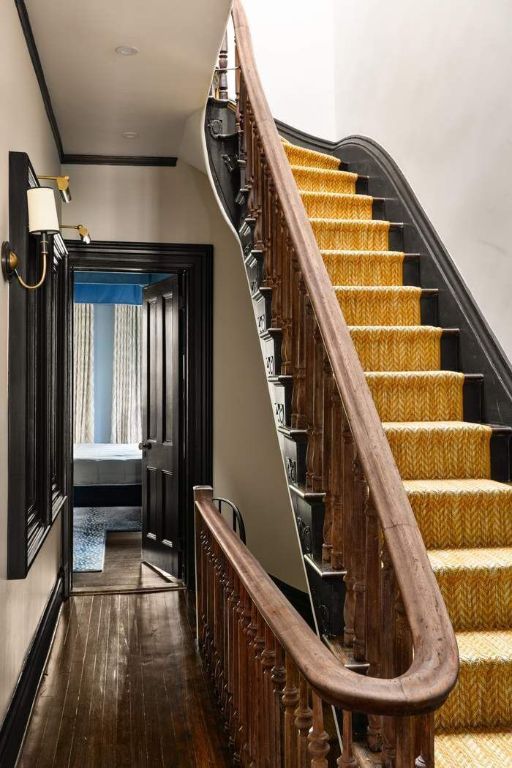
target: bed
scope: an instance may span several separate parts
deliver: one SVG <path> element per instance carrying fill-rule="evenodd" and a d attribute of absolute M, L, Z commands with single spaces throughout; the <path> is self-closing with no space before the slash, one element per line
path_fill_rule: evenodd
<path fill-rule="evenodd" d="M 74 506 L 141 506 L 142 461 L 142 453 L 137 444 L 86 443 L 88 444 L 74 444 Z"/>

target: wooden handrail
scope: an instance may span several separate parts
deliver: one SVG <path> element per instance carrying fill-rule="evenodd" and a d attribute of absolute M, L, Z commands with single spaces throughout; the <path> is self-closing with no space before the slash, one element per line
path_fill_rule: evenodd
<path fill-rule="evenodd" d="M 232 530 L 213 504 L 213 489 L 207 486 L 199 486 L 194 489 L 195 506 L 201 520 L 206 526 L 259 613 L 284 651 L 294 662 L 300 674 L 325 702 L 346 709 L 386 715 L 403 715 L 422 714 L 438 707 L 447 695 L 445 680 L 432 673 L 432 668 L 411 672 L 391 680 L 372 678 L 355 674 L 341 665 L 279 590 L 257 560 Z M 201 526 L 196 519 L 196 533 Z"/>
<path fill-rule="evenodd" d="M 394 679 L 365 679 L 339 669 L 310 631 L 303 626 L 278 595 L 255 561 L 245 551 L 241 557 L 239 549 L 219 525 L 213 534 L 228 557 L 234 558 L 243 580 L 265 618 L 311 684 L 326 700 L 368 712 L 391 714 L 412 714 L 434 709 L 445 699 L 456 682 L 458 667 L 458 653 L 454 633 L 436 581 L 412 510 L 378 415 L 359 359 L 327 273 L 258 76 L 246 16 L 239 0 L 235 0 L 232 11 L 236 36 L 238 63 L 266 163 L 328 358 L 374 507 L 386 544 L 411 634 L 414 653 L 409 669 Z M 206 520 L 210 519 L 204 495 L 197 503 Z M 279 611 L 286 612 L 287 622 L 280 622 Z M 271 607 L 265 608 L 267 598 Z"/>

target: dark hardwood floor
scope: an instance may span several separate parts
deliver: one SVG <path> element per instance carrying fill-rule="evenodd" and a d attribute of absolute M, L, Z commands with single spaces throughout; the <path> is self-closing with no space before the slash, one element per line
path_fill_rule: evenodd
<path fill-rule="evenodd" d="M 18 768 L 225 768 L 232 764 L 224 743 L 224 732 L 194 644 L 194 625 L 186 591 L 179 590 L 146 594 L 102 594 L 74 596 L 64 605 L 48 665 L 33 711 Z"/>
<path fill-rule="evenodd" d="M 141 533 L 133 532 L 107 533 L 107 538 L 104 569 L 100 572 L 88 573 L 73 573 L 73 593 L 81 593 L 95 591 L 110 592 L 140 590 L 150 590 L 180 588 L 182 584 L 176 580 L 172 581 L 166 579 L 147 565 L 141 562 Z"/>

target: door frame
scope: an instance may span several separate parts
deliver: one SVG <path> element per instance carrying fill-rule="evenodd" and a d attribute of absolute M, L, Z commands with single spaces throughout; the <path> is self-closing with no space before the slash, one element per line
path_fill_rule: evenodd
<path fill-rule="evenodd" d="M 205 244 L 148 243 L 113 241 L 96 241 L 89 245 L 75 240 L 67 240 L 70 316 L 72 317 L 74 271 L 101 271 L 174 273 L 180 275 L 180 292 L 183 298 L 183 314 L 184 394 L 181 417 L 181 467 L 180 498 L 183 502 L 182 518 L 184 535 L 182 572 L 184 580 L 189 589 L 194 589 L 194 513 L 192 489 L 194 485 L 211 484 L 213 472 L 213 246 Z M 71 499 L 63 526 L 63 544 L 62 563 L 65 576 L 65 595 L 71 594 L 72 556 L 73 504 Z M 71 439 L 69 461 L 72 490 L 73 444 Z M 72 379 L 70 379 L 70 395 L 72 398 Z M 70 332 L 70 348 L 73 340 Z"/>

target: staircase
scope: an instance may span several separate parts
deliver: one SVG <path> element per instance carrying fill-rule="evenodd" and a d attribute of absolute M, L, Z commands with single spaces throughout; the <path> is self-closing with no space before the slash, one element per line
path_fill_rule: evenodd
<path fill-rule="evenodd" d="M 284 142 L 284 148 L 331 281 L 365 371 L 365 375 L 426 546 L 432 566 L 456 633 L 460 657 L 459 683 L 436 716 L 436 765 L 441 766 L 501 766 L 512 762 L 512 487 L 509 483 L 509 427 L 481 424 L 481 409 L 470 406 L 482 400 L 469 393 L 482 384 L 482 378 L 455 370 L 441 369 L 443 328 L 437 326 L 437 291 L 406 283 L 404 265 L 417 260 L 421 276 L 421 256 L 401 252 L 396 235 L 391 249 L 392 232 L 400 234 L 400 225 L 373 218 L 374 198 L 357 192 L 358 175 L 340 169 L 340 159 Z M 327 616 L 326 634 L 333 629 Z"/>
<path fill-rule="evenodd" d="M 342 750 L 337 766 L 434 767 L 512 765 L 512 488 L 510 484 L 512 397 L 510 365 L 491 357 L 484 321 L 457 300 L 466 290 L 452 264 L 432 257 L 431 246 L 437 236 L 411 204 L 402 205 L 382 168 L 354 149 L 358 142 L 320 151 L 306 145 L 323 143 L 283 127 L 279 138 L 257 77 L 245 18 L 239 2 L 234 3 L 238 58 L 237 115 L 219 100 L 213 106 L 217 122 L 223 114 L 231 130 L 221 135 L 222 161 L 216 164 L 212 141 L 210 158 L 226 209 L 237 227 L 244 256 L 279 438 L 320 637 L 343 668 L 352 672 L 355 693 L 362 677 L 370 686 L 357 703 L 340 690 L 322 699 L 334 704 Z M 394 684 L 415 694 L 398 704 Z M 460 657 L 459 679 L 451 694 L 456 672 L 455 639 Z"/>

